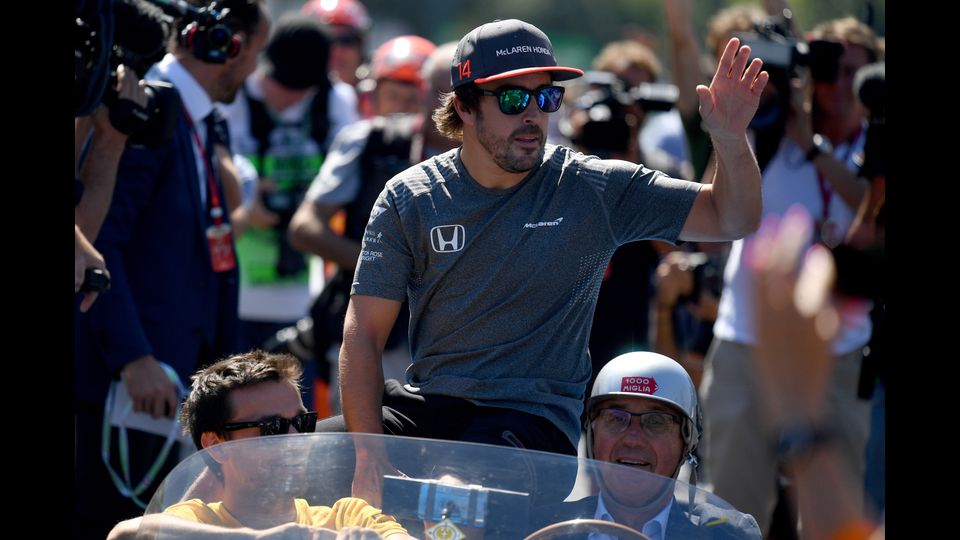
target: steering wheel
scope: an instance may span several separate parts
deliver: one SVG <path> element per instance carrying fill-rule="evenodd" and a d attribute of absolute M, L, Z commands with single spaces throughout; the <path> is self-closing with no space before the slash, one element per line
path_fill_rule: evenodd
<path fill-rule="evenodd" d="M 649 537 L 625 525 L 612 522 L 594 519 L 575 519 L 556 523 L 542 528 L 528 536 L 523 540 L 548 540 L 576 533 L 597 533 L 606 534 L 617 537 L 621 540 L 650 540 Z"/>

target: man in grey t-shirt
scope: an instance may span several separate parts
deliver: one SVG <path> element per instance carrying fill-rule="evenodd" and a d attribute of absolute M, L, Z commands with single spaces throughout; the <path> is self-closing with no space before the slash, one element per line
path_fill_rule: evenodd
<path fill-rule="evenodd" d="M 575 454 L 583 395 L 591 370 L 587 347 L 593 311 L 603 271 L 616 246 L 641 239 L 719 241 L 740 238 L 757 227 L 760 211 L 760 174 L 745 133 L 767 79 L 757 58 L 747 67 L 750 50 L 731 39 L 710 87 L 698 86 L 703 121 L 712 135 L 720 166 L 712 184 L 704 185 L 669 178 L 659 172 L 626 162 L 588 157 L 564 147 L 546 145 L 547 114 L 558 110 L 564 89 L 550 83 L 583 75 L 580 69 L 557 66 L 548 37 L 536 27 L 517 19 L 483 24 L 461 39 L 451 67 L 453 89 L 433 115 L 442 134 L 462 140 L 462 146 L 413 166 L 389 181 L 371 212 L 353 284 L 340 359 L 340 385 L 346 428 L 351 431 L 376 432 L 512 445 Z M 404 387 L 388 383 L 384 397 L 381 360 L 382 347 L 404 298 L 409 301 L 411 364 Z M 354 486 L 360 493 L 375 492 L 380 472 L 375 466 L 359 467 Z"/>

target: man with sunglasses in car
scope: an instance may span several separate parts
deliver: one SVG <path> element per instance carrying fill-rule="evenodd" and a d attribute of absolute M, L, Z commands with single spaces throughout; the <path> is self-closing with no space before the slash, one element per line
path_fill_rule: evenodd
<path fill-rule="evenodd" d="M 761 535 L 755 519 L 704 493 L 690 496 L 684 491 L 682 501 L 675 498 L 675 482 L 685 461 L 696 467 L 695 453 L 701 434 L 701 411 L 693 381 L 681 365 L 667 356 L 651 352 L 632 352 L 618 356 L 606 364 L 599 372 L 587 401 L 584 425 L 587 457 L 630 467 L 652 475 L 627 475 L 610 466 L 592 470 L 600 494 L 541 508 L 537 512 L 543 525 L 573 519 L 594 519 L 625 524 L 654 540 L 700 538 L 760 539 Z"/>
<path fill-rule="evenodd" d="M 451 65 L 452 91 L 433 114 L 441 134 L 463 141 L 461 146 L 409 168 L 389 181 L 371 212 L 353 282 L 340 357 L 340 385 L 344 416 L 321 422 L 317 430 L 335 430 L 345 424 L 350 431 L 398 434 L 516 446 L 575 455 L 583 396 L 592 371 L 587 346 L 599 284 L 612 253 L 621 244 L 642 239 L 720 241 L 742 237 L 756 228 L 760 211 L 759 171 L 745 133 L 767 78 L 757 58 L 748 66 L 749 50 L 734 39 L 728 45 L 711 86 L 698 87 L 705 126 L 711 131 L 721 164 L 712 186 L 680 181 L 633 163 L 600 159 L 546 143 L 549 114 L 559 110 L 565 90 L 554 82 L 580 77 L 583 70 L 557 65 L 551 42 L 543 32 L 529 23 L 513 19 L 486 23 L 462 37 Z M 409 337 L 413 362 L 406 371 L 406 385 L 382 380 L 382 347 L 405 298 L 410 310 Z M 371 476 L 354 481 L 374 490 L 377 479 L 372 468 L 358 468 Z"/>
<path fill-rule="evenodd" d="M 122 522 L 111 532 L 110 538 L 139 538 L 162 532 L 165 538 L 201 538 L 227 536 L 244 538 L 332 538 L 337 531 L 350 534 L 335 537 L 408 539 L 407 531 L 389 515 L 357 498 L 341 498 L 332 507 L 310 506 L 307 500 L 274 493 L 269 487 L 283 471 L 273 469 L 270 464 L 285 456 L 260 456 L 256 447 L 231 446 L 224 450 L 209 451 L 205 458 L 214 474 L 222 485 L 222 501 L 208 503 L 198 499 L 191 499 L 168 506 L 162 514 L 149 515 Z M 301 364 L 295 357 L 255 351 L 227 358 L 200 370 L 192 377 L 192 388 L 181 409 L 181 422 L 200 450 L 233 440 L 272 435 L 314 432 L 318 413 L 306 411 L 300 395 Z"/>

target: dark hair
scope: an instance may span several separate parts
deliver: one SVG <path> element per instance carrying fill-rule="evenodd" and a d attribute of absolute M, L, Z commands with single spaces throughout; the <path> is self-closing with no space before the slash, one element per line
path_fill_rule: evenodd
<path fill-rule="evenodd" d="M 436 125 L 438 132 L 448 138 L 456 140 L 462 140 L 463 132 L 463 122 L 455 107 L 455 101 L 459 100 L 466 109 L 479 111 L 479 99 L 480 95 L 475 85 L 471 83 L 460 87 L 453 91 L 441 94 L 440 105 L 432 114 L 432 118 Z"/>
<path fill-rule="evenodd" d="M 224 359 L 200 370 L 192 376 L 192 383 L 189 395 L 184 401 L 180 414 L 181 422 L 185 430 L 192 438 L 198 450 L 202 448 L 200 440 L 203 433 L 214 432 L 222 436 L 226 435 L 221 429 L 231 415 L 229 396 L 233 390 L 268 381 L 290 381 L 299 391 L 302 369 L 299 360 L 288 354 L 273 354 L 258 350 L 253 351 Z"/>
<path fill-rule="evenodd" d="M 219 0 L 215 2 L 208 0 L 185 0 L 190 4 L 200 8 L 216 3 L 215 10 L 220 11 L 226 9 L 230 10 L 223 22 L 234 32 L 242 32 L 247 36 L 253 35 L 258 28 L 261 21 L 262 0 Z M 181 35 L 185 27 L 193 21 L 188 17 L 182 17 L 177 22 L 177 35 Z"/>
<path fill-rule="evenodd" d="M 879 44 L 875 33 L 870 27 L 851 16 L 826 21 L 815 26 L 811 33 L 814 39 L 844 42 L 851 45 L 859 45 L 866 50 L 869 62 L 876 62 L 879 57 Z"/>
<path fill-rule="evenodd" d="M 283 86 L 293 89 L 306 89 L 314 86 L 329 87 L 328 62 L 330 47 L 329 29 L 320 23 L 316 18 L 298 13 L 287 13 L 281 17 L 275 26 L 265 50 L 264 61 L 268 75 Z"/>

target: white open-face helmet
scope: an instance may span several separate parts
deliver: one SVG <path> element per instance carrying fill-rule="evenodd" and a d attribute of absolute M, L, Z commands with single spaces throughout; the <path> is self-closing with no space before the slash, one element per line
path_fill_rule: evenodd
<path fill-rule="evenodd" d="M 594 383 L 586 408 L 585 428 L 587 439 L 587 456 L 593 458 L 593 436 L 591 424 L 597 405 L 604 400 L 617 396 L 630 396 L 659 401 L 670 405 L 683 415 L 681 432 L 685 446 L 684 456 L 689 457 L 699 442 L 702 419 L 696 389 L 691 378 L 681 365 L 669 357 L 654 352 L 630 352 L 616 357 L 607 363 L 600 371 Z"/>

